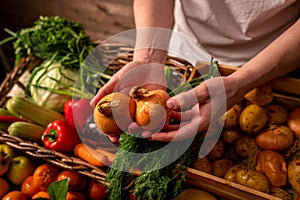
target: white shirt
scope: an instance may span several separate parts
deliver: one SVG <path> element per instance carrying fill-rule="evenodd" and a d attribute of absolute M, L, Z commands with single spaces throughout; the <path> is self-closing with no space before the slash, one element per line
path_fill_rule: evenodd
<path fill-rule="evenodd" d="M 300 0 L 175 0 L 174 18 L 175 18 L 174 30 L 179 32 L 173 34 L 170 41 L 170 51 L 176 55 L 184 58 L 188 60 L 193 64 L 198 60 L 209 61 L 212 56 L 221 63 L 233 66 L 240 66 L 252 58 L 292 25 L 300 16 Z"/>

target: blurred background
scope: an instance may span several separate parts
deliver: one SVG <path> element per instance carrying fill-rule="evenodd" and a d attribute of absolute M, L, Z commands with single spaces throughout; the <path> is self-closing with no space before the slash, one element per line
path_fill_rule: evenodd
<path fill-rule="evenodd" d="M 99 40 L 102 41 L 116 34 L 134 27 L 134 24 L 132 10 L 132 0 L 21 0 L 1 0 L 0 13 L 0 41 L 9 36 L 4 30 L 5 27 L 15 32 L 23 28 L 32 26 L 34 21 L 35 21 L 41 16 L 52 16 L 59 15 L 73 21 L 80 22 L 83 26 L 87 34 L 95 41 Z M 6 73 L 10 71 L 14 64 L 14 55 L 11 42 L 0 46 L 0 81 L 4 78 Z"/>

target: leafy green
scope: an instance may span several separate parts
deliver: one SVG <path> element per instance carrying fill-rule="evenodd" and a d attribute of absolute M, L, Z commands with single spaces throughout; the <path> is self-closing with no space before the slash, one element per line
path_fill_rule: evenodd
<path fill-rule="evenodd" d="M 67 195 L 68 189 L 68 184 L 70 179 L 68 178 L 62 180 L 53 182 L 48 186 L 47 191 L 51 199 L 60 200 L 65 200 Z"/>
<path fill-rule="evenodd" d="M 6 42 L 14 40 L 13 45 L 15 51 L 16 61 L 17 63 L 22 56 L 32 54 L 45 60 L 50 60 L 54 54 L 58 54 L 57 55 L 56 59 L 60 61 L 63 66 L 74 69 L 79 69 L 81 63 L 86 56 L 90 53 L 93 48 L 92 43 L 88 35 L 86 35 L 83 28 L 81 24 L 79 23 L 72 22 L 62 17 L 56 16 L 40 16 L 40 18 L 34 22 L 34 24 L 32 27 L 24 28 L 19 31 L 15 33 L 11 30 L 5 29 L 11 36 L 0 43 L 2 44 Z"/>
<path fill-rule="evenodd" d="M 147 139 L 133 136 L 127 133 L 121 135 L 119 146 L 123 150 L 118 151 L 112 166 L 108 171 L 106 178 L 106 180 L 109 184 L 107 190 L 109 194 L 109 199 L 126 199 L 128 196 L 128 192 L 130 188 L 124 189 L 134 180 L 134 195 L 142 199 L 156 200 L 157 199 L 165 199 L 177 196 L 181 191 L 181 185 L 185 178 L 185 173 L 184 171 L 187 166 L 194 162 L 198 155 L 197 153 L 200 147 L 203 134 L 197 134 L 194 140 L 187 140 L 180 142 L 176 142 L 163 152 L 157 150 L 161 149 L 167 144 L 163 142 L 154 142 Z M 143 173 L 139 176 L 135 176 L 131 173 L 119 169 L 125 169 L 130 168 L 135 169 L 139 169 L 140 165 L 144 167 Z M 151 157 L 143 156 L 136 162 L 128 152 L 143 153 L 147 153 L 152 152 Z M 160 169 L 161 163 L 169 162 L 172 163 Z M 191 143 L 185 152 L 185 148 L 177 148 L 186 146 Z M 174 162 L 170 162 L 174 158 L 179 158 Z"/>
<path fill-rule="evenodd" d="M 63 67 L 59 62 L 55 61 L 46 61 L 40 66 L 35 68 L 32 73 L 25 89 L 26 95 L 31 97 L 38 105 L 61 112 L 63 112 L 64 107 L 64 103 L 72 98 L 73 91 L 71 90 L 70 86 L 73 86 L 78 72 L 68 68 Z M 51 92 L 53 91 L 59 91 L 57 92 Z M 68 93 L 71 95 L 66 95 Z"/>

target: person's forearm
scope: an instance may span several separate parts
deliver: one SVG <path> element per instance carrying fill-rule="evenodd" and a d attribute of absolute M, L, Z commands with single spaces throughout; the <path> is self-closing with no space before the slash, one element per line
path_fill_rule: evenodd
<path fill-rule="evenodd" d="M 300 66 L 300 18 L 298 21 L 292 25 L 292 26 L 260 53 L 248 62 L 238 70 L 234 73 L 228 77 L 242 92 L 246 92 L 258 86 L 274 79 L 280 76 L 284 75 Z"/>
<path fill-rule="evenodd" d="M 171 28 L 171 27 L 173 23 L 173 14 L 174 0 L 134 0 L 134 2 L 133 7 L 135 24 L 136 28 L 155 27 L 167 28 Z"/>
<path fill-rule="evenodd" d="M 133 5 L 135 25 L 137 30 L 137 34 L 136 43 L 135 49 L 134 60 L 145 62 L 155 62 L 162 63 L 165 61 L 167 52 L 169 36 L 170 36 L 171 30 L 173 23 L 173 16 L 174 0 L 135 0 Z"/>

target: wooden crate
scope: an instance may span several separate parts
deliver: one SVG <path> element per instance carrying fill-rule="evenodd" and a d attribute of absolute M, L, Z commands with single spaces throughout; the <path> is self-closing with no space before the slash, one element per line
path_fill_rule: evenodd
<path fill-rule="evenodd" d="M 186 182 L 191 185 L 198 187 L 214 194 L 222 197 L 226 199 L 235 200 L 279 200 L 280 198 L 275 197 L 271 195 L 255 190 L 233 182 L 200 171 L 189 167 L 186 171 L 187 175 L 187 179 Z M 282 105 L 286 108 L 290 110 L 296 107 L 300 106 L 300 80 L 298 79 L 286 77 L 281 77 L 270 82 L 271 83 L 274 91 L 274 101 Z M 219 70 L 221 74 L 225 76 L 229 75 L 237 70 L 239 68 L 221 65 L 220 64 Z M 196 64 L 196 68 L 201 70 L 205 70 L 208 65 L 207 63 L 200 62 Z"/>

